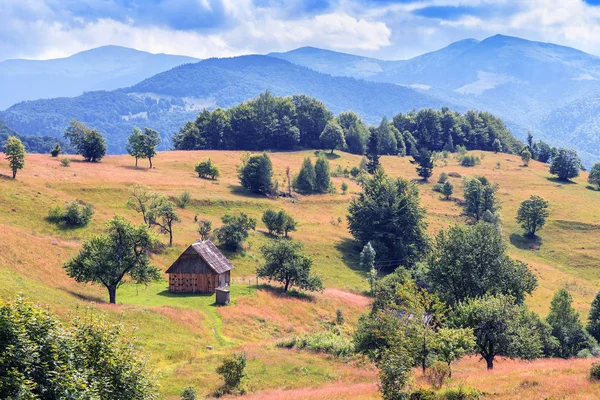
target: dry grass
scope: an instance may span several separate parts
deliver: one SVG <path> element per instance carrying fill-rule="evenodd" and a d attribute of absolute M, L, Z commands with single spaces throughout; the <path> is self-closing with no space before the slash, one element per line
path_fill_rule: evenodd
<path fill-rule="evenodd" d="M 142 345 L 150 352 L 165 398 L 176 398 L 180 390 L 191 383 L 204 395 L 220 385 L 214 371 L 220 357 L 234 350 L 246 350 L 250 356 L 251 388 L 259 398 L 312 398 L 377 398 L 374 370 L 362 365 L 347 364 L 327 356 L 303 352 L 288 352 L 272 345 L 274 341 L 284 335 L 312 331 L 334 316 L 336 308 L 342 308 L 350 326 L 367 307 L 369 300 L 360 294 L 369 288 L 363 272 L 358 270 L 358 252 L 346 228 L 345 215 L 350 198 L 360 191 L 358 185 L 346 178 L 333 178 L 338 189 L 342 181 L 349 183 L 349 194 L 302 196 L 298 202 L 271 200 L 245 193 L 239 185 L 235 171 L 241 152 L 160 152 L 155 169 L 135 168 L 129 156 L 111 156 L 96 164 L 82 163 L 75 156 L 69 168 L 60 167 L 59 161 L 45 155 L 28 155 L 26 167 L 15 181 L 0 175 L 0 271 L 3 277 L 0 298 L 9 300 L 19 294 L 48 305 L 61 315 L 80 311 L 83 304 L 129 326 L 137 326 Z M 165 282 L 138 288 L 127 284 L 117 292 L 118 307 L 105 304 L 106 294 L 100 287 L 77 284 L 66 276 L 61 265 L 78 250 L 81 241 L 100 231 L 104 223 L 117 214 L 141 223 L 141 217 L 125 206 L 129 187 L 138 182 L 174 198 L 185 190 L 193 194 L 190 206 L 180 212 L 184 221 L 176 226 L 174 246 L 152 260 L 164 271 L 186 246 L 196 239 L 194 216 L 212 221 L 218 227 L 222 214 L 241 210 L 258 219 L 266 208 L 285 209 L 299 221 L 298 230 L 291 235 L 303 243 L 306 252 L 314 258 L 314 270 L 321 275 L 328 290 L 309 299 L 282 296 L 276 291 L 247 289 L 247 282 L 261 261 L 259 247 L 270 239 L 261 223 L 240 254 L 230 255 L 234 266 L 234 304 L 223 309 L 212 306 L 212 299 L 199 296 L 179 298 L 164 296 Z M 546 165 L 534 162 L 527 168 L 521 167 L 518 156 L 486 153 L 480 166 L 464 169 L 452 158 L 445 167 L 439 162 L 430 183 L 419 183 L 432 234 L 450 225 L 464 222 L 458 203 L 444 200 L 431 189 L 441 171 L 458 172 L 464 176 L 485 175 L 500 186 L 504 230 L 511 254 L 533 266 L 541 284 L 527 303 L 535 310 L 545 314 L 554 291 L 566 283 L 574 295 L 577 309 L 585 316 L 600 279 L 600 244 L 596 238 L 600 227 L 600 193 L 586 188 L 586 173 L 571 184 L 553 181 Z M 455 378 L 501 398 L 585 397 L 586 392 L 597 398 L 597 386 L 586 380 L 589 360 L 543 360 L 532 363 L 500 362 L 495 372 L 487 373 L 482 365 L 471 358 L 455 366 Z M 514 217 L 521 201 L 535 193 L 549 200 L 553 211 L 547 226 L 540 233 L 541 239 L 534 241 L 524 239 Z M 63 230 L 45 221 L 49 208 L 77 198 L 93 203 L 96 211 L 92 223 L 84 229 Z M 282 186 L 286 166 L 296 172 L 309 152 L 271 153 L 276 175 Z M 381 157 L 387 173 L 412 179 L 417 177 L 407 158 Z M 199 179 L 192 170 L 195 163 L 209 157 L 220 167 L 222 178 L 216 182 Z M 348 169 L 359 164 L 360 157 L 343 153 L 331 160 L 333 170 L 339 165 Z M 455 197 L 462 197 L 462 179 L 450 178 L 455 186 Z M 0 159 L 0 171 L 8 175 L 7 161 Z"/>

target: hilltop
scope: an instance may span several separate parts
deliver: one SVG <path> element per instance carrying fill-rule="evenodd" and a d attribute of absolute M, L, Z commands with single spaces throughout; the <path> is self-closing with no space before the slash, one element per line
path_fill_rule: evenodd
<path fill-rule="evenodd" d="M 350 199 L 360 191 L 359 186 L 347 178 L 332 178 L 338 189 L 343 181 L 349 183 L 349 194 L 300 196 L 299 201 L 273 200 L 248 194 L 238 184 L 236 168 L 243 153 L 231 151 L 176 151 L 159 153 L 155 160 L 156 169 L 134 168 L 131 156 L 108 156 L 99 163 L 85 163 L 75 156 L 69 168 L 61 167 L 58 160 L 46 155 L 27 155 L 27 165 L 15 181 L 0 177 L 0 231 L 4 239 L 0 245 L 1 298 L 8 301 L 23 293 L 31 300 L 45 304 L 64 317 L 73 312 L 106 313 L 110 320 L 137 327 L 143 350 L 151 352 L 151 364 L 159 375 L 161 398 L 176 399 L 183 386 L 194 385 L 204 395 L 217 387 L 214 361 L 236 349 L 248 352 L 251 388 L 257 398 L 378 398 L 375 370 L 366 364 L 341 361 L 326 355 L 296 350 L 291 358 L 286 350 L 274 347 L 275 340 L 297 333 L 316 331 L 335 316 L 336 309 L 343 309 L 349 329 L 355 325 L 359 315 L 367 310 L 370 300 L 365 294 L 369 287 L 365 273 L 358 268 L 358 251 L 346 227 L 345 216 Z M 166 292 L 166 280 L 146 287 L 127 284 L 119 289 L 118 306 L 108 306 L 104 288 L 79 284 L 67 277 L 61 265 L 78 251 L 83 240 L 95 235 L 115 213 L 141 224 L 141 217 L 125 205 L 130 185 L 141 183 L 174 199 L 186 189 L 193 195 L 189 207 L 180 211 L 183 221 L 175 227 L 174 246 L 152 260 L 163 272 L 188 245 L 196 240 L 194 216 L 211 220 L 216 227 L 225 213 L 239 210 L 259 219 L 266 208 L 285 209 L 299 222 L 297 231 L 291 234 L 314 260 L 314 271 L 322 276 L 327 291 L 312 298 L 282 296 L 275 290 L 255 290 L 254 270 L 262 261 L 258 248 L 269 239 L 261 222 L 241 253 L 228 255 L 236 268 L 233 272 L 232 305 L 216 309 L 210 296 L 173 296 Z M 522 167 L 518 156 L 474 151 L 483 161 L 474 168 L 461 167 L 454 158 L 436 168 L 430 183 L 419 184 L 420 196 L 427 213 L 430 234 L 464 221 L 459 203 L 441 200 L 432 188 L 442 170 L 466 176 L 483 175 L 500 185 L 504 234 L 512 256 L 530 264 L 541 283 L 527 302 L 536 312 L 547 313 L 552 293 L 566 284 L 575 298 L 575 307 L 584 317 L 598 286 L 600 250 L 595 234 L 600 228 L 600 193 L 587 188 L 585 172 L 570 185 L 555 181 L 548 172 L 548 165 L 532 161 L 529 168 Z M 485 366 L 474 358 L 461 361 L 454 368 L 455 380 L 494 394 L 495 398 L 508 399 L 543 393 L 544 397 L 561 397 L 567 394 L 572 398 L 587 398 L 599 389 L 586 379 L 591 360 L 541 360 L 531 363 L 499 361 L 497 371 L 485 373 Z M 549 200 L 552 214 L 538 241 L 526 240 L 514 219 L 519 202 L 535 193 Z M 64 230 L 45 220 L 50 208 L 78 198 L 93 204 L 96 211 L 92 223 L 85 228 Z M 277 179 L 283 180 L 286 166 L 297 172 L 305 156 L 315 157 L 313 151 L 271 154 Z M 416 179 L 415 169 L 407 157 L 382 156 L 383 166 L 390 175 Z M 198 179 L 193 170 L 194 163 L 209 157 L 221 168 L 221 178 L 215 182 Z M 359 165 L 360 156 L 337 152 L 330 160 L 332 170 Z M 452 178 L 456 197 L 462 197 L 462 178 Z M 7 161 L 0 159 L 0 172 L 8 174 Z M 569 369 L 569 384 L 565 383 L 564 369 Z"/>

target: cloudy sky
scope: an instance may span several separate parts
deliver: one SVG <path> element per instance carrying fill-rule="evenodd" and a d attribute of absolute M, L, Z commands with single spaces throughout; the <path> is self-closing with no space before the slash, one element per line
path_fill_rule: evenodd
<path fill-rule="evenodd" d="M 482 39 L 497 33 L 562 44 L 600 55 L 600 0 L 330 0 L 16 0 L 0 0 L 0 60 L 11 58 L 29 58 L 42 59 L 66 56 L 86 49 L 109 44 L 126 46 L 148 51 L 187 55 L 203 58 L 289 50 L 303 46 L 312 46 L 388 59 L 403 59 L 440 48 L 454 41 L 466 38 Z"/>

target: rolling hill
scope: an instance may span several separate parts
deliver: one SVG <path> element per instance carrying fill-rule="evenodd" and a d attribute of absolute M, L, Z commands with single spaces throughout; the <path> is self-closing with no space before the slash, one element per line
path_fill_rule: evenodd
<path fill-rule="evenodd" d="M 345 77 L 333 77 L 273 57 L 254 55 L 219 59 L 209 59 L 193 64 L 186 64 L 156 75 L 128 88 L 112 91 L 89 92 L 77 97 L 32 101 L 16 104 L 0 114 L 0 118 L 23 134 L 37 134 L 41 132 L 49 136 L 61 137 L 71 118 L 75 118 L 99 130 L 107 136 L 110 153 L 124 153 L 127 137 L 133 126 L 148 126 L 161 132 L 163 138 L 162 149 L 170 148 L 170 136 L 203 108 L 228 107 L 255 97 L 267 90 L 278 96 L 297 94 L 307 94 L 323 101 L 330 110 L 336 113 L 352 109 L 370 123 L 378 123 L 384 115 L 389 117 L 401 111 L 405 112 L 413 108 L 433 107 L 438 108 L 448 103 L 399 85 L 366 81 Z"/>
<path fill-rule="evenodd" d="M 11 59 L 0 62 L 0 85 L 3 89 L 0 93 L 0 111 L 21 101 L 70 96 L 78 96 L 87 91 L 102 90 L 111 90 L 129 86 L 158 73 L 186 63 L 196 62 L 199 60 L 190 57 L 164 54 L 154 54 L 120 46 L 104 46 L 78 53 L 66 58 L 43 60 Z"/>
<path fill-rule="evenodd" d="M 397 61 L 383 61 L 369 58 L 366 68 L 360 68 L 363 58 L 345 54 L 315 49 L 302 49 L 274 55 L 322 72 L 338 71 L 343 75 L 361 77 L 369 80 L 410 86 L 438 99 L 465 107 L 485 110 L 502 117 L 518 136 L 523 138 L 529 129 L 539 138 L 557 146 L 575 147 L 588 165 L 600 159 L 600 146 L 594 115 L 595 105 L 600 94 L 600 58 L 575 49 L 548 43 L 535 42 L 509 36 L 497 35 L 481 41 L 469 39 L 454 43 L 445 48 L 407 60 Z M 368 67 L 375 65 L 380 69 Z"/>
<path fill-rule="evenodd" d="M 106 316 L 109 321 L 122 323 L 127 332 L 135 326 L 141 352 L 150 354 L 149 363 L 158 375 L 161 399 L 176 400 L 184 386 L 193 385 L 203 397 L 221 385 L 215 369 L 223 355 L 244 351 L 248 356 L 248 397 L 260 399 L 379 399 L 376 370 L 365 361 L 341 359 L 307 350 L 288 350 L 274 346 L 278 339 L 310 332 L 319 332 L 334 319 L 339 307 L 347 318 L 343 330 L 353 331 L 359 315 L 369 309 L 369 298 L 363 294 L 369 287 L 366 274 L 359 269 L 359 249 L 354 245 L 344 220 L 350 200 L 362 189 L 355 182 L 341 176 L 332 179 L 338 189 L 344 180 L 349 186 L 349 193 L 302 196 L 296 201 L 253 196 L 239 186 L 236 167 L 244 153 L 229 151 L 176 151 L 159 153 L 155 160 L 156 169 L 136 168 L 130 156 L 108 156 L 99 163 L 85 163 L 75 156 L 67 169 L 49 155 L 29 154 L 17 180 L 8 179 L 8 162 L 0 157 L 0 234 L 4 238 L 0 243 L 0 301 L 10 301 L 24 293 L 28 300 L 45 305 L 66 320 L 69 314 L 87 313 Z M 143 184 L 173 199 L 186 190 L 193 196 L 186 209 L 177 209 L 183 221 L 175 225 L 174 246 L 152 257 L 152 263 L 164 271 L 197 236 L 195 217 L 210 220 L 217 228 L 224 213 L 242 211 L 259 220 L 266 208 L 284 209 L 298 221 L 297 231 L 290 234 L 314 260 L 313 268 L 323 279 L 326 291 L 305 297 L 285 296 L 261 282 L 258 291 L 254 285 L 255 268 L 262 263 L 259 247 L 271 239 L 261 221 L 246 243 L 243 252 L 228 255 L 234 265 L 231 306 L 214 307 L 214 297 L 194 295 L 174 296 L 167 291 L 167 279 L 145 286 L 126 283 L 118 290 L 116 306 L 108 305 L 106 290 L 101 286 L 80 284 L 68 277 L 61 266 L 79 251 L 83 241 L 101 232 L 104 223 L 117 214 L 139 224 L 143 218 L 125 205 L 132 183 Z M 510 255 L 531 265 L 540 285 L 526 301 L 530 308 L 545 316 L 553 293 L 566 284 L 575 299 L 574 306 L 584 317 L 597 290 L 599 278 L 600 245 L 595 234 L 600 228 L 600 192 L 586 188 L 586 173 L 568 185 L 551 179 L 547 165 L 532 161 L 529 168 L 522 167 L 518 156 L 474 151 L 483 160 L 477 167 L 465 168 L 451 155 L 446 166 L 439 161 L 430 183 L 419 183 L 420 198 L 427 211 L 430 234 L 465 220 L 458 202 L 442 200 L 432 189 L 440 173 L 454 172 L 464 176 L 484 175 L 500 186 L 499 195 L 502 202 L 503 229 Z M 600 396 L 600 386 L 587 379 L 592 359 L 542 359 L 535 361 L 498 360 L 495 370 L 486 372 L 486 366 L 473 356 L 453 365 L 453 377 L 447 385 L 473 387 L 489 393 L 494 399 L 553 398 L 587 399 Z M 535 193 L 550 201 L 551 215 L 538 240 L 526 239 L 514 218 L 520 202 Z M 95 213 L 89 226 L 77 229 L 62 229 L 46 220 L 50 208 L 77 199 L 94 204 Z M 270 153 L 276 179 L 284 179 L 286 167 L 297 173 L 305 157 L 315 157 L 314 151 Z M 382 156 L 382 165 L 394 177 L 416 178 L 415 168 L 406 157 Z M 194 163 L 209 157 L 221 169 L 221 177 L 215 182 L 199 179 L 194 172 Z M 357 166 L 361 156 L 338 152 L 331 159 L 331 170 Z M 462 198 L 463 179 L 451 177 L 457 198 Z M 428 386 L 418 372 L 416 385 Z"/>

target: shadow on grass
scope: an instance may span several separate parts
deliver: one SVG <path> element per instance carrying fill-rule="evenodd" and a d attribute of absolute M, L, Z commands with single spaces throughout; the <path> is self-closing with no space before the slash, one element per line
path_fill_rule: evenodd
<path fill-rule="evenodd" d="M 360 272 L 362 275 L 366 276 L 364 271 L 361 268 L 359 262 L 360 257 L 360 253 L 362 249 L 360 245 L 355 241 L 349 238 L 345 238 L 335 244 L 335 249 L 341 253 L 343 263 L 349 268 L 354 271 Z"/>
<path fill-rule="evenodd" d="M 120 168 L 137 171 L 146 171 L 150 170 L 149 168 L 141 166 L 136 167 L 135 165 L 119 165 Z"/>
<path fill-rule="evenodd" d="M 591 185 L 587 185 L 586 188 L 587 189 L 593 191 L 600 191 L 600 187 L 595 187 Z"/>
<path fill-rule="evenodd" d="M 314 152 L 314 155 L 318 157 L 320 154 L 324 154 L 328 160 L 335 160 L 340 158 L 341 156 L 338 154 L 329 152 L 325 152 L 320 150 L 318 150 Z"/>
<path fill-rule="evenodd" d="M 543 242 L 541 238 L 537 236 L 531 237 L 527 237 L 521 234 L 513 233 L 510 236 L 510 243 L 514 246 L 520 249 L 525 250 L 539 250 Z"/>
<path fill-rule="evenodd" d="M 48 216 L 44 218 L 45 221 L 52 224 L 56 226 L 59 230 L 67 232 L 68 231 L 73 231 L 85 228 L 88 225 L 68 225 L 62 221 L 58 221 L 58 222 L 53 218 L 49 216 Z"/>
<path fill-rule="evenodd" d="M 562 185 L 575 185 L 578 183 L 568 180 L 563 180 L 559 178 L 555 177 L 547 177 L 546 179 L 551 182 L 553 182 Z"/>
<path fill-rule="evenodd" d="M 89 295 L 77 292 L 71 290 L 65 289 L 66 292 L 80 300 L 84 301 L 100 303 L 104 303 L 109 304 L 107 300 L 101 297 L 93 295 Z M 108 297 L 108 294 L 105 295 Z"/>
<path fill-rule="evenodd" d="M 315 297 L 309 293 L 297 291 L 296 289 L 292 288 L 288 290 L 288 292 L 284 291 L 283 287 L 278 286 L 274 286 L 266 283 L 258 284 L 258 290 L 263 290 L 268 292 L 278 297 L 287 298 L 294 298 L 311 302 L 315 300 Z"/>
<path fill-rule="evenodd" d="M 268 197 L 263 194 L 259 194 L 253 193 L 243 187 L 239 185 L 229 184 L 228 187 L 231 191 L 231 193 L 237 195 L 246 197 L 250 198 L 261 199 L 268 199 Z"/>

